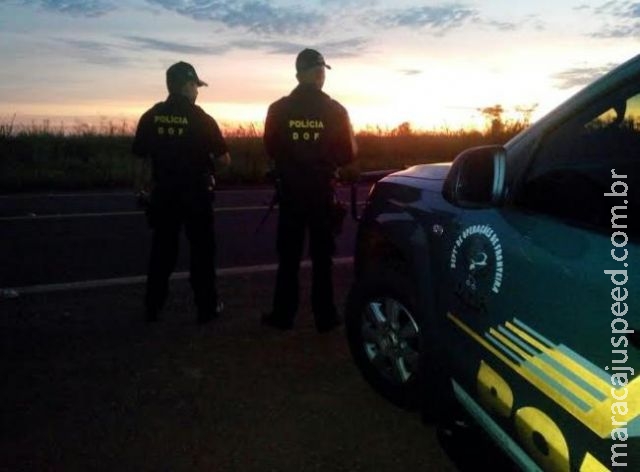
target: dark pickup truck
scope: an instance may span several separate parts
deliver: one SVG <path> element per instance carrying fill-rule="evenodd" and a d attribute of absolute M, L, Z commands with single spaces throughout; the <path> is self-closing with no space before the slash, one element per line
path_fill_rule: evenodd
<path fill-rule="evenodd" d="M 420 165 L 385 176 L 373 186 L 361 215 L 355 255 L 355 278 L 346 307 L 346 332 L 354 360 L 368 382 L 380 393 L 399 406 L 422 408 L 425 418 L 441 419 L 454 407 L 461 408 L 524 470 L 575 471 L 640 470 L 640 284 L 640 59 L 639 55 L 600 78 L 504 145 L 473 148 L 461 153 L 451 164 Z"/>

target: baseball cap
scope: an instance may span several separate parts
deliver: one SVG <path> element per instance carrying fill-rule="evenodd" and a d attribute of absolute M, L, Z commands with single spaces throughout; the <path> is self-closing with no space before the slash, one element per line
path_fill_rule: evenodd
<path fill-rule="evenodd" d="M 195 81 L 198 86 L 208 86 L 208 84 L 200 79 L 192 65 L 182 61 L 174 64 L 167 69 L 166 74 L 167 85 L 181 85 L 189 81 Z"/>
<path fill-rule="evenodd" d="M 307 48 L 301 51 L 298 55 L 296 59 L 296 68 L 297 72 L 302 72 L 317 66 L 323 66 L 331 70 L 331 67 L 325 63 L 324 57 L 316 50 Z"/>

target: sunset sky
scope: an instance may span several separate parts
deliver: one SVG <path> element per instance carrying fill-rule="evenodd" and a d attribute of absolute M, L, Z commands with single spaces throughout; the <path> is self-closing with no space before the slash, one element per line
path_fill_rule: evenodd
<path fill-rule="evenodd" d="M 166 97 L 165 69 L 181 59 L 191 63 L 210 87 L 201 88 L 198 103 L 224 126 L 251 122 L 261 128 L 268 105 L 295 87 L 295 55 L 306 46 L 320 50 L 333 69 L 328 71 L 324 90 L 345 105 L 357 130 L 367 126 L 394 127 L 407 120 L 416 128 L 458 128 L 485 124 L 478 109 L 500 103 L 516 119 L 516 109 L 535 107 L 534 119 L 607 70 L 640 52 L 640 2 L 617 0 L 539 0 L 531 3 L 508 0 L 477 1 L 361 0 L 229 0 L 0 0 L 0 124 L 15 118 L 16 122 L 25 123 L 46 119 L 67 125 L 104 119 L 134 123 L 143 111 Z"/>

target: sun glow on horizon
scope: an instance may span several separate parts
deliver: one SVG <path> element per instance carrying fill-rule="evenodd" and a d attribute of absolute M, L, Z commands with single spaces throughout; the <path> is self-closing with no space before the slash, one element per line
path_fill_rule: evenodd
<path fill-rule="evenodd" d="M 637 37 L 631 17 L 621 8 L 603 8 L 566 0 L 515 3 L 507 0 L 478 1 L 469 6 L 446 2 L 437 8 L 415 0 L 396 2 L 356 2 L 272 0 L 261 9 L 234 9 L 235 2 L 155 2 L 151 5 L 125 0 L 118 2 L 67 2 L 0 2 L 0 57 L 7 66 L 0 70 L 0 123 L 35 124 L 42 120 L 70 127 L 128 122 L 133 127 L 143 112 L 166 97 L 164 74 L 168 66 L 180 60 L 190 62 L 209 85 L 198 98 L 198 103 L 225 128 L 262 128 L 268 105 L 295 88 L 295 55 L 306 46 L 318 49 L 332 66 L 323 89 L 347 108 L 356 131 L 391 130 L 406 122 L 415 131 L 485 130 L 491 119 L 482 109 L 502 109 L 501 121 L 534 121 L 588 82 L 637 53 Z"/>
<path fill-rule="evenodd" d="M 542 98 L 538 77 L 520 76 L 516 73 L 480 71 L 467 81 L 464 69 L 433 61 L 429 73 L 399 72 L 395 69 L 376 66 L 362 61 L 351 64 L 338 62 L 333 71 L 328 71 L 324 91 L 344 105 L 350 116 L 355 131 L 389 133 L 406 122 L 414 132 L 433 132 L 484 131 L 489 127 L 490 118 L 482 109 L 499 105 L 503 110 L 500 117 L 503 123 L 533 121 L 571 95 L 569 90 L 555 90 Z M 71 131 L 78 128 L 107 129 L 115 124 L 134 129 L 139 117 L 155 103 L 166 98 L 163 84 L 157 84 L 153 93 L 161 95 L 146 101 L 142 96 L 132 100 L 87 100 L 68 104 L 16 103 L 12 114 L 0 113 L 0 123 L 14 122 L 19 126 L 27 127 L 45 123 Z M 224 81 L 203 90 L 196 103 L 219 122 L 222 130 L 230 133 L 243 132 L 261 134 L 269 104 L 288 93 L 296 85 L 288 70 L 279 69 L 271 78 L 267 88 L 281 92 L 262 91 L 257 97 L 255 91 L 246 95 Z M 529 102 L 531 95 L 540 98 L 540 103 Z M 506 83 L 514 83 L 511 91 L 504 90 Z M 11 104 L 5 104 L 4 109 L 11 109 Z M 273 95 L 262 100 L 266 93 Z"/>
<path fill-rule="evenodd" d="M 462 106 L 458 107 L 430 107 L 427 111 L 417 107 L 398 106 L 377 104 L 350 104 L 348 99 L 339 101 L 347 108 L 355 132 L 379 132 L 385 134 L 391 132 L 407 122 L 411 130 L 417 132 L 485 131 L 489 125 L 489 121 L 479 108 Z M 92 128 L 98 130 L 111 128 L 115 126 L 134 130 L 139 118 L 152 104 L 145 106 L 115 106 L 104 107 L 105 112 L 99 112 L 97 107 L 91 105 L 83 106 L 56 107 L 55 111 L 48 113 L 39 113 L 43 109 L 27 107 L 24 111 L 11 114 L 0 114 L 0 124 L 13 124 L 15 130 L 39 128 L 64 129 L 69 132 L 77 129 Z M 215 118 L 223 131 L 233 133 L 244 131 L 261 134 L 269 103 L 242 104 L 223 102 L 203 102 L 198 104 L 209 114 Z M 523 115 L 506 107 L 501 119 L 505 122 L 523 122 Z M 538 112 L 531 116 L 534 122 Z"/>

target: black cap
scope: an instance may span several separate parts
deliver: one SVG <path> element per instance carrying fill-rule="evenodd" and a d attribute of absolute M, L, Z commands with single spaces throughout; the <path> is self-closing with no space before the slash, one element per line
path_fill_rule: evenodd
<path fill-rule="evenodd" d="M 305 49 L 299 53 L 296 59 L 296 68 L 297 72 L 302 72 L 318 66 L 323 66 L 331 70 L 331 67 L 325 63 L 324 57 L 317 51 L 312 49 Z"/>
<path fill-rule="evenodd" d="M 167 85 L 170 89 L 174 86 L 181 86 L 189 81 L 195 81 L 198 86 L 209 86 L 204 81 L 200 80 L 193 66 L 183 61 L 176 63 L 169 67 L 166 72 L 166 77 Z"/>

